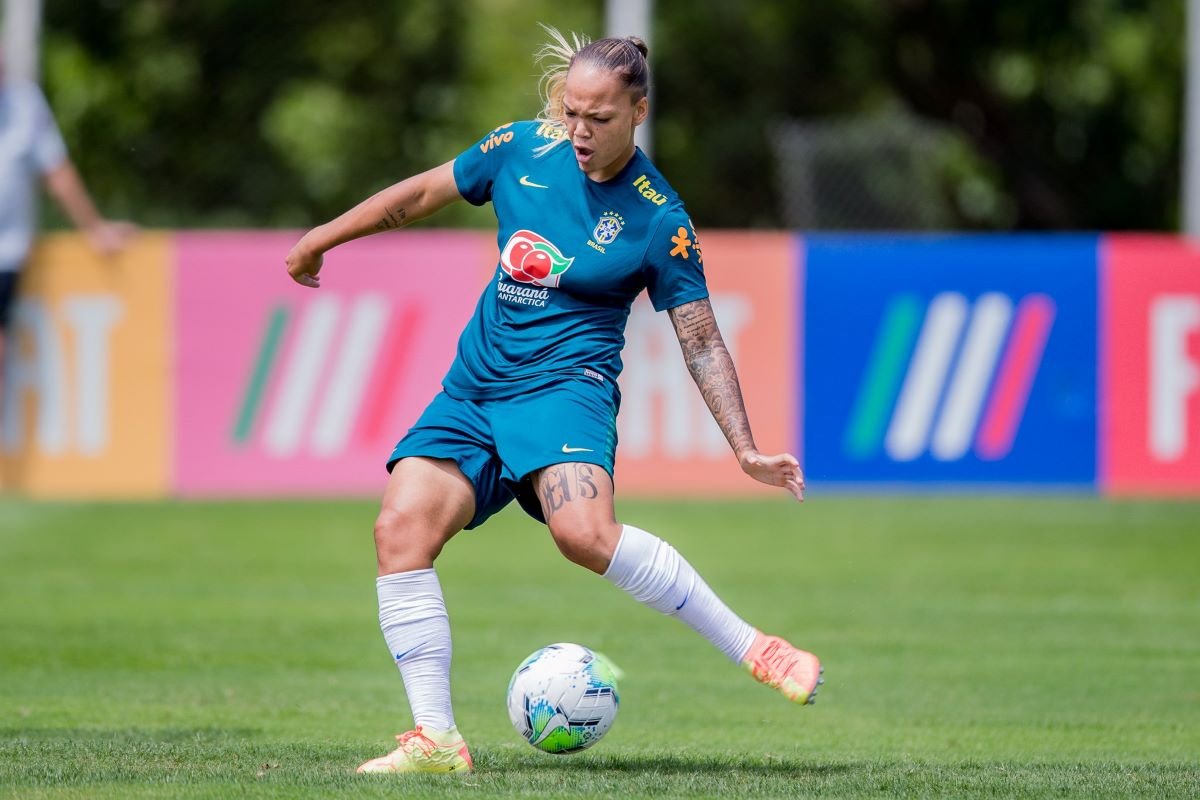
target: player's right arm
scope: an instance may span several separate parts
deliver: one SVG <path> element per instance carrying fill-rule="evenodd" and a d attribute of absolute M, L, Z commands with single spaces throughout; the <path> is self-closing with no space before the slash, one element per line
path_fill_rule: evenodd
<path fill-rule="evenodd" d="M 395 184 L 373 195 L 328 223 L 313 228 L 292 248 L 286 259 L 287 271 L 298 284 L 314 288 L 320 285 L 319 272 L 322 266 L 324 253 L 340 244 L 375 233 L 396 229 L 429 216 L 461 197 L 454 175 L 454 162 L 451 161 Z"/>

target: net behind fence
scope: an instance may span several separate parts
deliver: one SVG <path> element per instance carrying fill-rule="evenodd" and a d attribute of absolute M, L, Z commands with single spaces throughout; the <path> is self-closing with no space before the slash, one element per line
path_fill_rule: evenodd
<path fill-rule="evenodd" d="M 770 136 L 777 163 L 778 192 L 782 222 L 786 227 L 804 230 L 927 230 L 955 228 L 960 222 L 946 189 L 948 163 L 956 142 L 953 134 L 946 128 L 905 115 L 889 114 L 868 118 L 821 121 L 790 120 L 777 125 Z"/>

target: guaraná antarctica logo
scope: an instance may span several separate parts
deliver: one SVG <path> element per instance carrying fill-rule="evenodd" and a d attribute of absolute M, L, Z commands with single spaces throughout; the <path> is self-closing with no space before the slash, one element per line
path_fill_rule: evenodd
<path fill-rule="evenodd" d="M 519 283 L 552 288 L 558 286 L 562 275 L 573 264 L 574 258 L 566 258 L 556 246 L 540 235 L 531 230 L 517 230 L 509 239 L 500 254 L 500 264 L 503 271 L 513 280 Z"/>

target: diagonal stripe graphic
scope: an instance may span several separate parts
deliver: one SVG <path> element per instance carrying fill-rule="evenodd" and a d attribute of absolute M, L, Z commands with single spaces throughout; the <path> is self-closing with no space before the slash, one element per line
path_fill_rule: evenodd
<path fill-rule="evenodd" d="M 1053 301 L 1047 295 L 1035 294 L 1025 297 L 1019 304 L 1011 338 L 1002 360 L 995 388 L 992 392 L 976 444 L 976 452 L 980 458 L 990 460 L 1001 459 L 1010 452 L 1034 382 L 1050 332 L 1056 311 Z"/>
<path fill-rule="evenodd" d="M 371 369 L 382 340 L 381 334 L 387 322 L 389 307 L 387 299 L 379 293 L 369 293 L 358 298 L 349 313 L 349 326 L 337 357 L 333 373 L 328 382 L 328 390 L 316 421 L 311 442 L 314 454 L 324 458 L 339 454 L 345 448 L 369 379 Z"/>
<path fill-rule="evenodd" d="M 885 439 L 885 447 L 890 456 L 897 461 L 910 461 L 920 456 L 926 449 L 939 397 L 967 315 L 967 302 L 960 293 L 946 292 L 936 296 L 930 304 L 911 365 L 900 394 L 899 400 Z"/>
<path fill-rule="evenodd" d="M 259 410 L 266 381 L 275 360 L 280 342 L 289 318 L 289 309 L 285 306 L 277 306 L 271 313 L 244 397 L 237 416 L 232 436 L 233 442 L 238 445 L 244 444 L 249 438 Z"/>
<path fill-rule="evenodd" d="M 393 319 L 385 341 L 383 355 L 379 360 L 354 438 L 363 446 L 379 447 L 386 433 L 385 427 L 394 404 L 399 398 L 398 386 L 401 376 L 405 375 L 418 349 L 415 342 L 424 320 L 424 313 L 420 305 L 410 304 Z"/>
<path fill-rule="evenodd" d="M 289 363 L 264 435 L 264 447 L 269 454 L 279 457 L 293 455 L 298 449 L 304 435 L 304 426 L 317 391 L 323 365 L 325 364 L 340 314 L 339 301 L 334 297 L 322 296 L 311 303 L 299 329 L 298 338 L 293 347 Z"/>
<path fill-rule="evenodd" d="M 974 306 L 964 343 L 931 444 L 931 453 L 937 460 L 950 461 L 960 459 L 969 449 L 1012 316 L 1012 303 L 1006 295 L 993 292 L 981 296 Z"/>
<path fill-rule="evenodd" d="M 850 457 L 861 460 L 873 457 L 883 438 L 889 413 L 896 398 L 903 375 L 903 370 L 912 349 L 921 319 L 921 302 L 916 296 L 907 294 L 896 297 L 890 302 L 874 346 L 864 380 L 861 384 L 843 446 Z"/>

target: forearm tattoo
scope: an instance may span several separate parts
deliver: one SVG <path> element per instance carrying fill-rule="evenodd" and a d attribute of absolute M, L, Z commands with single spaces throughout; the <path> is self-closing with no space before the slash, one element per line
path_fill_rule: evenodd
<path fill-rule="evenodd" d="M 574 463 L 550 466 L 543 470 L 538 478 L 538 492 L 547 521 L 559 510 L 567 504 L 580 500 L 593 500 L 601 496 L 597 484 L 603 469 L 595 465 L 584 463 Z"/>
<path fill-rule="evenodd" d="M 685 304 L 669 310 L 669 314 L 679 340 L 687 366 L 713 416 L 735 453 L 739 455 L 755 447 L 734 363 L 720 333 L 710 302 L 706 299 Z"/>
<path fill-rule="evenodd" d="M 403 226 L 408 215 L 406 209 L 398 207 L 394 209 L 390 209 L 385 206 L 385 215 L 376 223 L 375 228 L 381 231 L 395 229 Z"/>

